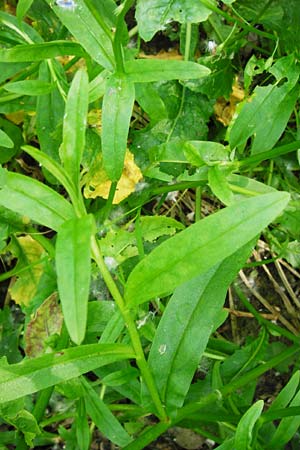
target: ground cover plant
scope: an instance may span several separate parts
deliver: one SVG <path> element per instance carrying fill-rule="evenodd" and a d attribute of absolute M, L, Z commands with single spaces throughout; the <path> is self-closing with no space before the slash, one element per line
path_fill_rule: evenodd
<path fill-rule="evenodd" d="M 299 88 L 300 10 L 297 0 L 264 0 L 258 3 L 247 0 L 177 0 L 98 0 L 24 0 L 1 2 L 0 97 L 0 222 L 1 282 L 0 449 L 58 448 L 77 449 L 102 448 L 104 440 L 115 448 L 134 450 L 144 449 L 163 434 L 189 428 L 198 439 L 192 448 L 229 450 L 299 448 L 300 405 L 298 269 L 300 265 L 299 134 Z M 250 302 L 241 278 L 261 302 L 261 297 L 251 283 L 262 265 L 284 303 L 285 313 L 281 314 L 275 303 L 263 303 L 263 311 Z M 234 296 L 256 326 L 250 336 L 222 335 L 219 327 L 227 323 Z M 264 379 L 277 375 L 285 379 L 266 401 L 261 385 Z M 277 283 L 268 267 L 277 268 L 286 291 Z M 229 308 L 223 309 L 229 287 Z M 281 268 L 289 267 L 289 280 Z M 103 442 L 96 447 L 95 435 Z"/>

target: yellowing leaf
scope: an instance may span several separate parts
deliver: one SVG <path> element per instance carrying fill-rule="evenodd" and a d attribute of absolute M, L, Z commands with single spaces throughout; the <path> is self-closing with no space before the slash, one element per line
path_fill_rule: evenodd
<path fill-rule="evenodd" d="M 43 265 L 39 261 L 44 250 L 42 246 L 30 236 L 29 235 L 21 237 L 15 239 L 15 249 L 18 259 L 17 269 L 21 270 L 17 276 L 15 281 L 9 290 L 11 298 L 18 304 L 26 306 L 30 303 L 30 300 L 34 297 L 43 269 Z"/>
<path fill-rule="evenodd" d="M 57 293 L 53 293 L 46 299 L 36 311 L 35 315 L 30 321 L 27 326 L 25 334 L 25 340 L 26 346 L 25 351 L 27 356 L 32 357 L 36 357 L 48 352 L 48 351 L 52 351 L 50 344 L 50 337 L 56 334 L 60 334 L 63 321 L 63 317 L 61 309 L 58 303 L 58 297 Z"/>
<path fill-rule="evenodd" d="M 95 163 L 87 174 L 83 177 L 84 191 L 84 196 L 87 198 L 92 198 L 101 197 L 106 199 L 108 198 L 111 185 L 111 181 L 109 180 L 103 167 L 101 155 L 99 155 Z M 128 149 L 126 152 L 123 171 L 120 179 L 118 182 L 116 192 L 114 197 L 113 204 L 118 204 L 132 193 L 135 189 L 135 185 L 141 180 L 143 176 L 139 168 L 135 163 L 133 154 Z"/>
<path fill-rule="evenodd" d="M 232 91 L 230 95 L 229 101 L 222 97 L 218 99 L 214 107 L 214 110 L 217 120 L 221 122 L 225 126 L 229 125 L 235 112 L 237 104 L 241 102 L 244 98 L 244 91 L 238 86 L 237 79 L 232 87 Z"/>

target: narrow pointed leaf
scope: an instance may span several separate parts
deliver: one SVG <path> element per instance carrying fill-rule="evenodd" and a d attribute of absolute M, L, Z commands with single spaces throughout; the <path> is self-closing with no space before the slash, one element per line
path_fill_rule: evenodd
<path fill-rule="evenodd" d="M 3 86 L 6 91 L 22 95 L 28 95 L 33 96 L 44 95 L 50 93 L 54 87 L 54 84 L 49 83 L 41 80 L 21 80 L 23 81 L 11 82 Z"/>
<path fill-rule="evenodd" d="M 19 21 L 22 21 L 23 17 L 25 16 L 27 12 L 30 8 L 33 2 L 33 0 L 19 0 L 17 5 L 16 14 L 17 17 Z"/>
<path fill-rule="evenodd" d="M 1 168 L 0 171 L 0 205 L 29 218 L 34 221 L 40 224 L 48 227 L 56 231 L 63 222 L 75 216 L 75 214 L 71 204 L 55 191 L 34 179 L 20 174 L 9 172 Z"/>
<path fill-rule="evenodd" d="M 165 295 L 173 291 L 177 286 L 194 277 L 204 272 L 232 254 L 252 239 L 280 214 L 289 201 L 289 194 L 284 192 L 275 192 L 244 200 L 220 211 L 200 221 L 161 244 L 140 262 L 135 267 L 128 278 L 125 293 L 126 301 L 130 304 L 138 304 L 157 296 Z"/>
<path fill-rule="evenodd" d="M 253 431 L 254 427 L 262 412 L 264 404 L 263 400 L 259 400 L 251 406 L 243 416 L 240 421 L 237 427 L 234 443 L 234 448 L 237 450 L 250 450 L 255 448 L 252 442 L 253 440 Z"/>
<path fill-rule="evenodd" d="M 251 253 L 251 242 L 216 266 L 178 287 L 171 298 L 160 322 L 150 352 L 148 362 L 158 390 L 169 414 L 174 414 L 176 410 L 182 406 L 194 375 L 223 305 L 228 287 L 238 271 Z"/>
<path fill-rule="evenodd" d="M 1 363 L 0 368 L 0 403 L 8 402 L 56 384 L 76 377 L 87 372 L 119 360 L 134 358 L 134 353 L 129 346 L 121 344 L 90 344 L 63 350 L 58 353 L 47 354 L 34 359 L 28 359 L 16 364 L 10 365 Z"/>
<path fill-rule="evenodd" d="M 85 141 L 86 122 L 88 109 L 88 78 L 85 70 L 79 70 L 76 74 L 72 82 L 67 99 L 63 127 L 63 141 L 59 151 L 62 162 L 66 171 L 69 175 L 73 182 L 75 187 L 79 186 L 80 171 L 80 167 Z"/>
<path fill-rule="evenodd" d="M 54 58 L 58 56 L 71 55 L 82 56 L 86 55 L 81 45 L 75 42 L 63 41 L 53 41 L 49 42 L 28 45 L 22 44 L 16 46 L 8 49 L 0 49 L 0 62 L 20 62 L 43 61 L 48 58 Z"/>
<path fill-rule="evenodd" d="M 104 166 L 107 173 L 111 181 L 118 181 L 122 173 L 127 144 L 127 140 L 130 123 L 135 96 L 134 84 L 126 78 L 114 75 L 107 81 L 106 91 L 103 99 L 102 114 L 102 147 Z"/>
<path fill-rule="evenodd" d="M 159 60 L 152 59 L 150 60 L 144 60 L 140 59 L 140 60 L 127 61 L 125 69 L 128 79 L 134 82 L 150 82 L 166 80 L 173 80 L 178 79 L 182 80 L 187 79 L 197 79 L 209 75 L 210 71 L 207 67 L 190 61 Z"/>
<path fill-rule="evenodd" d="M 127 444 L 132 440 L 131 438 L 114 415 L 112 413 L 108 407 L 100 398 L 92 387 L 83 379 L 81 381 L 84 388 L 86 394 L 84 398 L 87 412 L 99 430 L 112 442 L 117 445 L 122 447 Z"/>
<path fill-rule="evenodd" d="M 93 223 L 92 216 L 88 215 L 81 218 L 75 218 L 64 223 L 60 228 L 57 235 L 56 248 L 56 264 L 58 289 L 62 307 L 65 323 L 71 338 L 78 345 L 83 341 L 85 334 L 87 319 L 87 311 L 89 292 L 91 270 L 90 249 L 91 236 L 93 231 Z"/>

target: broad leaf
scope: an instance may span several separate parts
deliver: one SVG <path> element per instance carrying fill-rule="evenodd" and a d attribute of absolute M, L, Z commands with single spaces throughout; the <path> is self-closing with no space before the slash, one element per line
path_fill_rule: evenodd
<path fill-rule="evenodd" d="M 56 264 L 58 289 L 62 307 L 65 323 L 71 338 L 78 345 L 83 341 L 85 334 L 87 319 L 87 312 L 91 270 L 91 238 L 93 230 L 93 223 L 92 216 L 88 215 L 81 218 L 75 218 L 65 222 L 58 230 L 56 245 Z"/>
<path fill-rule="evenodd" d="M 211 10 L 204 6 L 201 1 L 193 0 L 138 0 L 136 10 L 136 17 L 140 35 L 145 41 L 149 41 L 154 35 L 157 32 L 164 29 L 167 24 L 171 21 L 177 21 L 181 23 L 188 23 L 186 22 L 196 23 L 204 21 L 208 18 L 211 13 Z"/>
<path fill-rule="evenodd" d="M 182 406 L 193 377 L 222 308 L 228 287 L 247 258 L 251 250 L 251 244 L 248 244 L 216 266 L 178 287 L 171 298 L 161 319 L 150 351 L 148 362 L 158 390 L 169 414 L 175 414 L 177 408 Z"/>
<path fill-rule="evenodd" d="M 134 84 L 126 78 L 114 75 L 107 81 L 106 91 L 103 99 L 102 114 L 102 147 L 104 167 L 107 174 L 111 181 L 118 181 L 122 173 L 127 144 L 127 140 L 130 123 L 135 96 Z"/>
<path fill-rule="evenodd" d="M 88 384 L 86 380 L 82 379 L 81 381 L 85 391 L 85 400 L 86 410 L 90 417 L 97 427 L 104 435 L 107 438 L 112 442 L 122 447 L 127 444 L 132 440 L 131 438 L 114 415 L 112 413 L 108 407 L 99 396 L 92 387 Z"/>
<path fill-rule="evenodd" d="M 66 171 L 72 180 L 75 188 L 79 188 L 80 169 L 80 165 L 85 144 L 85 136 L 88 107 L 88 78 L 85 70 L 78 70 L 72 82 L 67 99 L 63 127 L 63 141 L 59 151 L 60 157 Z"/>
<path fill-rule="evenodd" d="M 154 297 L 168 294 L 179 285 L 192 278 L 206 271 L 235 252 L 252 239 L 280 214 L 289 201 L 289 194 L 282 192 L 276 192 L 242 201 L 207 217 L 163 243 L 137 264 L 131 273 L 126 284 L 125 295 L 126 301 L 132 305 L 141 303 Z"/>
<path fill-rule="evenodd" d="M 20 174 L 9 172 L 1 168 L 0 171 L 0 205 L 4 206 L 9 209 L 29 218 L 34 221 L 40 224 L 48 227 L 56 231 L 64 221 L 74 217 L 74 212 L 71 204 L 55 191 L 34 179 Z"/>
<path fill-rule="evenodd" d="M 72 34 L 81 44 L 90 56 L 98 63 L 102 66 L 110 70 L 112 70 L 114 66 L 114 58 L 112 44 L 112 33 L 108 25 L 104 23 L 100 24 L 99 22 L 89 9 L 84 0 L 76 0 L 73 7 L 64 7 L 63 2 L 59 2 L 63 4 L 58 4 L 50 0 L 45 0 L 54 11 L 61 21 Z"/>
<path fill-rule="evenodd" d="M 158 60 L 153 59 L 149 60 L 140 60 L 127 61 L 125 68 L 128 79 L 134 82 L 150 82 L 168 80 L 173 80 L 177 79 L 181 80 L 188 79 L 195 79 L 208 76 L 210 72 L 210 70 L 204 66 L 190 61 Z"/>
<path fill-rule="evenodd" d="M 8 402 L 64 381 L 69 380 L 104 365 L 110 364 L 116 361 L 125 359 L 134 358 L 134 353 L 129 346 L 121 344 L 90 344 L 63 350 L 58 353 L 47 354 L 31 360 L 25 360 L 20 363 L 9 365 L 3 362 L 0 366 L 0 403 Z"/>

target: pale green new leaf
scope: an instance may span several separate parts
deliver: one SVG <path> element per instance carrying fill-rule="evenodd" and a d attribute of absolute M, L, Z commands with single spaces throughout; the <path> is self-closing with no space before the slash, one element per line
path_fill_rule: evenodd
<path fill-rule="evenodd" d="M 74 7 L 66 8 L 62 7 L 51 0 L 45 0 L 54 11 L 61 21 L 93 59 L 102 66 L 110 70 L 114 69 L 114 59 L 112 43 L 112 33 L 108 26 L 105 26 L 105 23 L 100 24 L 86 4 L 84 0 L 77 0 L 74 3 Z"/>
<path fill-rule="evenodd" d="M 132 305 L 141 303 L 155 297 L 165 295 L 171 292 L 179 285 L 204 272 L 234 253 L 252 239 L 280 214 L 289 201 L 290 195 L 284 192 L 275 192 L 244 200 L 205 218 L 161 244 L 135 266 L 128 278 L 125 290 L 125 296 L 127 303 Z"/>
<path fill-rule="evenodd" d="M 228 287 L 234 278 L 239 269 L 245 262 L 251 251 L 251 243 L 250 243 L 214 267 L 180 286 L 174 292 L 159 323 L 150 352 L 148 362 L 158 390 L 169 414 L 175 414 L 176 410 L 182 406 L 193 377 L 222 308 Z"/>
<path fill-rule="evenodd" d="M 102 150 L 104 166 L 106 172 L 111 181 L 118 181 L 122 173 L 127 144 L 127 140 L 130 123 L 135 96 L 134 84 L 126 78 L 121 76 L 114 75 L 107 81 L 106 91 L 104 95 L 102 109 Z"/>
<path fill-rule="evenodd" d="M 80 165 L 85 144 L 85 140 L 86 124 L 88 108 L 88 77 L 86 71 L 80 68 L 77 72 L 73 80 L 68 94 L 65 111 L 63 126 L 63 140 L 59 152 L 61 160 L 66 171 L 72 180 L 76 189 L 79 186 L 80 172 Z"/>
<path fill-rule="evenodd" d="M 21 95 L 28 95 L 33 96 L 44 95 L 50 93 L 54 87 L 54 85 L 50 83 L 40 80 L 22 80 L 24 81 L 10 82 L 3 86 L 6 91 L 14 93 Z"/>
<path fill-rule="evenodd" d="M 99 396 L 92 387 L 88 384 L 86 380 L 82 379 L 81 378 L 81 382 L 86 394 L 84 398 L 87 412 L 98 429 L 112 442 L 117 445 L 122 447 L 128 444 L 132 439 L 121 425 L 117 419 L 112 413 L 108 407 Z"/>
<path fill-rule="evenodd" d="M 63 381 L 69 380 L 90 371 L 105 365 L 121 360 L 134 358 L 134 353 L 130 346 L 119 344 L 91 344 L 66 349 L 56 353 L 47 354 L 37 358 L 24 360 L 20 363 L 9 365 L 2 361 L 0 368 L 0 403 L 11 401 L 54 385 Z"/>
<path fill-rule="evenodd" d="M 177 21 L 181 23 L 196 23 L 205 21 L 211 13 L 211 10 L 203 5 L 201 1 L 197 0 L 138 0 L 136 8 L 136 19 L 138 23 L 139 33 L 142 38 L 146 41 L 148 41 L 159 31 L 164 30 L 167 24 L 172 21 Z M 215 5 L 214 0 L 211 4 Z"/>
<path fill-rule="evenodd" d="M 8 148 L 12 148 L 14 147 L 14 143 L 11 139 L 4 131 L 0 129 L 0 146 Z"/>
<path fill-rule="evenodd" d="M 253 437 L 253 431 L 254 427 L 262 412 L 264 404 L 263 400 L 259 400 L 251 406 L 243 416 L 240 421 L 237 427 L 234 442 L 234 446 L 235 450 L 253 450 L 254 446 L 252 445 Z"/>
<path fill-rule="evenodd" d="M 140 59 L 138 60 L 126 61 L 125 69 L 128 79 L 134 82 L 151 82 L 167 80 L 173 80 L 177 79 L 181 80 L 190 79 L 197 79 L 210 75 L 210 69 L 202 65 L 189 61 L 162 60 L 154 59 L 146 60 Z"/>
<path fill-rule="evenodd" d="M 38 223 L 54 230 L 57 230 L 63 222 L 75 216 L 75 214 L 71 204 L 55 191 L 49 187 L 32 178 L 20 174 L 9 172 L 1 168 L 0 171 L 0 205 L 4 206 L 9 209 L 31 219 Z"/>
<path fill-rule="evenodd" d="M 83 341 L 85 334 L 87 319 L 87 313 L 91 272 L 91 238 L 93 231 L 93 217 L 90 215 L 79 218 L 75 218 L 65 222 L 59 229 L 57 234 L 56 249 L 56 263 L 58 290 L 61 302 L 65 323 L 71 338 L 78 345 Z"/>
<path fill-rule="evenodd" d="M 208 175 L 208 183 L 212 191 L 216 197 L 220 199 L 221 202 L 228 206 L 233 203 L 234 197 L 228 183 L 226 170 L 222 170 L 222 166 L 216 165 L 209 168 Z"/>

